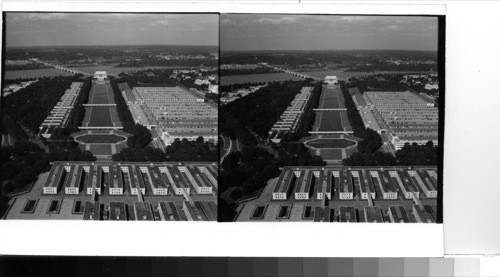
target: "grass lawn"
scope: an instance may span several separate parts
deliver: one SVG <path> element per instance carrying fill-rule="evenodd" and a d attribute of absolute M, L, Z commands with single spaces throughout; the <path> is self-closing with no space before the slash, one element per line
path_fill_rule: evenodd
<path fill-rule="evenodd" d="M 94 155 L 110 155 L 112 154 L 111 150 L 111 146 L 109 145 L 91 145 L 90 150 Z"/>
<path fill-rule="evenodd" d="M 320 155 L 324 160 L 342 160 L 342 150 L 340 149 L 322 149 Z"/>

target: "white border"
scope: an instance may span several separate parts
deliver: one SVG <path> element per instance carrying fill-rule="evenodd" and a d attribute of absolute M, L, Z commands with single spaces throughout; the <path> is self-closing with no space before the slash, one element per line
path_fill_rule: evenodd
<path fill-rule="evenodd" d="M 2 254 L 28 255 L 76 255 L 131 256 L 218 256 L 293 257 L 443 257 L 442 224 L 436 224 L 316 223 L 226 223 L 204 222 L 116 222 L 72 221 L 27 221 L 5 220 L 0 224 L 0 244 Z"/>
<path fill-rule="evenodd" d="M 186 222 L 96 222 L 74 221 L 20 221 L 11 220 L 0 222 L 0 254 L 46 255 L 88 255 L 181 256 L 256 256 L 313 257 L 441 257 L 443 253 L 443 224 L 351 224 L 333 223 L 329 224 L 313 223 L 208 223 Z M 265 13 L 288 13 L 374 14 L 436 15 L 445 13 L 445 6 L 418 2 L 411 5 L 400 5 L 390 1 L 388 5 L 370 4 L 300 4 L 296 3 L 264 4 L 224 4 L 220 3 L 196 4 L 160 3 L 156 2 L 140 3 L 81 2 L 73 3 L 36 2 L 32 3 L 7 1 L 3 3 L 4 10 L 15 11 L 57 11 L 176 12 Z"/>

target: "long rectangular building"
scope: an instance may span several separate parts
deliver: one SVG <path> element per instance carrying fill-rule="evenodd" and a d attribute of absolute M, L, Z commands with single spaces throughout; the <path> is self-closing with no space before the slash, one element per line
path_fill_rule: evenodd
<path fill-rule="evenodd" d="M 436 146 L 438 142 L 438 108 L 434 106 L 434 103 L 415 93 L 407 91 L 397 92 L 390 92 L 371 91 L 363 93 L 372 107 L 373 113 L 377 119 L 379 125 L 384 126 L 392 143 L 397 150 L 401 149 L 405 143 L 411 143 L 424 144 L 431 140 Z"/>
<path fill-rule="evenodd" d="M 303 87 L 298 95 L 297 94 L 285 111 L 281 115 L 279 120 L 274 124 L 269 132 L 269 139 L 275 143 L 279 143 L 279 139 L 284 132 L 295 132 L 301 120 L 303 114 L 308 104 L 311 94 L 313 90 L 313 87 Z"/>
<path fill-rule="evenodd" d="M 68 120 L 76 103 L 80 93 L 82 84 L 84 84 L 80 82 L 73 82 L 70 87 L 70 88 L 66 90 L 49 114 L 42 123 L 39 128 L 42 136 L 46 138 L 50 138 L 54 127 L 66 127 L 68 123 Z"/>
<path fill-rule="evenodd" d="M 192 92 L 180 87 L 134 87 L 132 91 L 127 85 L 123 84 L 121 86 L 122 94 L 129 107 L 135 122 L 155 130 L 166 145 L 170 145 L 177 139 L 181 139 L 195 140 L 199 137 L 203 137 L 205 141 L 217 142 L 218 136 L 217 127 L 218 113 L 217 109 L 205 102 L 205 99 L 197 96 Z"/>
<path fill-rule="evenodd" d="M 261 194 L 240 204 L 234 221 L 300 221 L 335 222 L 400 222 L 407 223 L 435 221 L 437 216 L 437 203 L 434 197 L 434 190 L 437 186 L 438 175 L 436 166 L 389 166 L 391 167 L 331 165 L 327 166 L 286 166 L 282 168 L 279 176 L 269 181 Z"/>
<path fill-rule="evenodd" d="M 293 199 L 298 200 L 307 200 L 311 199 L 322 200 L 326 197 L 328 199 L 333 199 L 333 191 L 338 192 L 338 199 L 343 200 L 352 200 L 357 194 L 360 199 L 368 199 L 368 195 L 373 200 L 395 200 L 401 197 L 405 199 L 413 199 L 413 195 L 420 197 L 420 191 L 424 192 L 427 198 L 433 198 L 437 197 L 437 176 L 436 167 L 429 167 L 414 169 L 406 167 L 355 167 L 333 166 L 322 167 L 308 166 L 304 167 L 284 167 L 274 186 L 272 194 L 271 200 L 288 200 L 290 195 L 294 195 Z M 381 196 L 376 196 L 379 191 Z"/>
<path fill-rule="evenodd" d="M 164 163 L 127 163 L 105 162 L 55 162 L 47 175 L 43 188 L 43 194 L 58 194 L 63 187 L 66 195 L 80 194 L 83 188 L 84 194 L 89 195 L 94 193 L 101 194 L 106 190 L 109 195 L 122 195 L 127 191 L 134 196 L 140 191 L 142 195 L 148 194 L 155 195 L 168 195 L 170 190 L 172 195 L 183 195 L 183 193 L 201 195 L 212 195 L 217 186 L 217 166 L 212 163 L 175 163 L 170 164 Z"/>
<path fill-rule="evenodd" d="M 98 220 L 192 220 L 213 221 L 217 220 L 217 203 L 216 184 L 218 167 L 216 163 L 200 162 L 173 162 L 167 163 L 84 161 L 58 161 L 53 163 L 49 172 L 43 173 L 27 192 L 14 196 L 5 217 L 9 219 L 47 219 Z M 172 190 L 174 186 L 181 188 L 181 193 L 177 194 Z"/>
<path fill-rule="evenodd" d="M 389 206 L 388 213 L 391 222 L 396 223 L 411 223 L 411 221 L 410 217 L 405 209 L 403 205 L 399 205 L 395 206 Z"/>

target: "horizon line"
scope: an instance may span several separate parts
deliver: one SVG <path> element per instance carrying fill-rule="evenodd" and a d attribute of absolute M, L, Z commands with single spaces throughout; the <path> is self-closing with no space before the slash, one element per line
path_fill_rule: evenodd
<path fill-rule="evenodd" d="M 438 52 L 438 49 L 434 50 L 427 50 L 405 49 L 306 49 L 261 49 L 257 50 L 253 49 L 246 49 L 242 50 L 220 50 L 221 53 L 225 51 L 226 52 L 236 52 L 257 51 L 419 51 L 424 52 L 422 51 L 431 52 Z"/>
<path fill-rule="evenodd" d="M 8 48 L 25 48 L 29 47 L 33 48 L 40 47 L 100 47 L 127 46 L 194 46 L 215 47 L 219 47 L 219 45 L 214 45 L 182 44 L 99 44 L 101 45 L 95 44 L 90 44 L 88 45 L 39 45 L 27 46 L 29 45 L 21 46 L 6 46 L 6 50 Z"/>

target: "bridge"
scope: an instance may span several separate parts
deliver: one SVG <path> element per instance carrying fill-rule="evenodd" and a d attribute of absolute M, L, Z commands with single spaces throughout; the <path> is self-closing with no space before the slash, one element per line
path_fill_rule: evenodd
<path fill-rule="evenodd" d="M 54 68 L 59 70 L 73 74 L 81 74 L 85 76 L 93 76 L 93 73 L 90 73 L 77 70 L 73 68 L 69 68 L 58 65 L 52 64 L 47 62 L 41 61 L 38 59 L 32 59 L 32 61 L 40 63 Z M 108 74 L 108 75 L 116 77 L 119 75 L 117 74 Z"/>
<path fill-rule="evenodd" d="M 309 78 L 313 79 L 316 81 L 323 81 L 323 79 L 321 78 L 305 74 L 296 72 L 286 69 L 275 66 L 270 65 L 266 63 L 260 63 L 260 65 L 272 68 L 276 70 L 281 71 L 288 74 L 306 79 Z"/>

